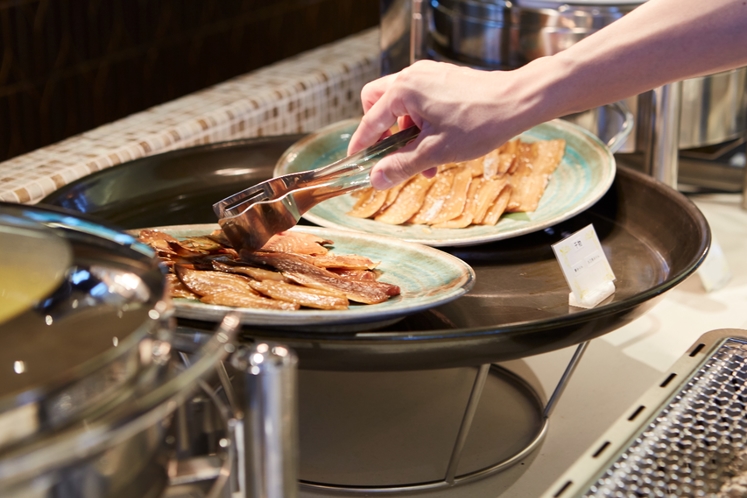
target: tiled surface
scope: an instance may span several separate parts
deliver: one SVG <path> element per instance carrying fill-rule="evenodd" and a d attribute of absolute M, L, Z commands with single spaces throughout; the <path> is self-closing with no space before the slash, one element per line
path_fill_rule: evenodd
<path fill-rule="evenodd" d="M 133 115 L 55 144 L 0 163 L 0 201 L 35 203 L 56 189 L 90 173 L 137 158 L 191 145 L 258 136 L 306 132 L 336 121 L 362 114 L 359 96 L 363 85 L 379 75 L 379 31 L 374 28 L 193 94 Z"/>

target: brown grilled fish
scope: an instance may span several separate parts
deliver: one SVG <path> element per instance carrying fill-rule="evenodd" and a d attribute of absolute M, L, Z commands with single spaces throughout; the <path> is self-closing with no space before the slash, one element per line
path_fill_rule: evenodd
<path fill-rule="evenodd" d="M 273 267 L 282 272 L 285 277 L 297 283 L 308 287 L 342 293 L 351 301 L 367 304 L 373 304 L 382 302 L 400 293 L 400 287 L 376 281 L 367 282 L 355 280 L 347 280 L 334 273 L 309 263 L 306 259 L 294 255 L 283 253 L 253 252 L 241 251 L 241 258 L 252 263 L 257 263 Z"/>
<path fill-rule="evenodd" d="M 257 281 L 249 282 L 253 289 L 271 298 L 296 304 L 307 307 L 328 310 L 336 310 L 347 309 L 349 303 L 344 294 L 331 292 L 319 289 L 304 287 L 297 285 L 276 281 L 267 280 L 261 282 Z"/>
<path fill-rule="evenodd" d="M 182 265 L 175 265 L 175 271 L 177 276 L 193 293 L 198 295 L 203 303 L 254 308 L 275 309 L 298 309 L 297 305 L 289 306 L 289 303 L 266 298 L 252 288 L 247 278 L 241 275 L 219 272 L 194 270 Z"/>

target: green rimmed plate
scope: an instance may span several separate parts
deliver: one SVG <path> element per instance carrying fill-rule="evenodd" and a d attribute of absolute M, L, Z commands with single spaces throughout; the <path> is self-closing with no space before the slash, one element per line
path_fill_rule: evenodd
<path fill-rule="evenodd" d="M 614 179 L 616 168 L 614 157 L 607 147 L 595 136 L 577 125 L 561 120 L 555 120 L 536 126 L 519 137 L 526 142 L 561 138 L 566 140 L 566 150 L 564 158 L 552 176 L 537 210 L 531 213 L 511 213 L 503 216 L 495 226 L 473 226 L 457 229 L 439 229 L 421 225 L 391 225 L 373 220 L 357 218 L 346 214 L 352 209 L 355 199 L 349 194 L 330 199 L 314 207 L 303 216 L 306 220 L 324 227 L 354 230 L 394 237 L 435 247 L 471 245 L 510 238 L 540 230 L 570 218 L 590 207 L 606 193 Z M 305 137 L 288 149 L 277 162 L 274 172 L 274 176 L 317 168 L 345 157 L 349 139 L 360 121 L 356 119 L 335 123 Z"/>
<path fill-rule="evenodd" d="M 351 304 L 348 310 L 324 310 L 304 309 L 289 311 L 240 308 L 206 304 L 195 300 L 179 298 L 174 299 L 176 316 L 181 318 L 213 321 L 220 320 L 228 311 L 238 311 L 242 322 L 247 325 L 274 327 L 302 327 L 306 330 L 338 331 L 347 332 L 384 326 L 393 323 L 407 315 L 449 302 L 467 293 L 475 283 L 475 271 L 461 259 L 434 248 L 393 238 L 346 230 L 303 226 L 298 226 L 291 229 L 313 234 L 332 240 L 335 244 L 330 248 L 332 253 L 361 255 L 380 262 L 378 268 L 382 273 L 378 280 L 400 286 L 401 294 L 383 303 L 368 305 Z M 158 227 L 154 228 L 178 238 L 205 235 L 220 227 L 216 224 L 204 224 Z"/>

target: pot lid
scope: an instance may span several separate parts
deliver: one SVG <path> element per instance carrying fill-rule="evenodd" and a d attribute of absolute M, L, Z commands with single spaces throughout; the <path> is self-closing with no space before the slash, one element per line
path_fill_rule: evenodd
<path fill-rule="evenodd" d="M 163 275 L 151 250 L 130 236 L 67 213 L 41 208 L 0 203 L 0 252 L 3 256 L 0 266 L 0 295 L 11 296 L 10 300 L 2 299 L 0 323 L 0 446 L 44 429 L 62 424 L 74 414 L 109 396 L 141 369 L 142 358 L 149 357 L 140 351 L 146 338 L 155 338 L 162 328 L 165 312 L 162 300 L 164 285 Z"/>

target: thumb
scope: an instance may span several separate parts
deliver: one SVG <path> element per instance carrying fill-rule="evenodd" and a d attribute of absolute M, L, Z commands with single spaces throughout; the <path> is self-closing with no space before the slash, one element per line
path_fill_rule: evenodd
<path fill-rule="evenodd" d="M 373 168 L 370 175 L 370 180 L 373 187 L 378 190 L 388 189 L 405 181 L 417 174 L 432 167 L 437 166 L 419 156 L 416 151 L 418 139 L 416 141 L 381 159 Z"/>

